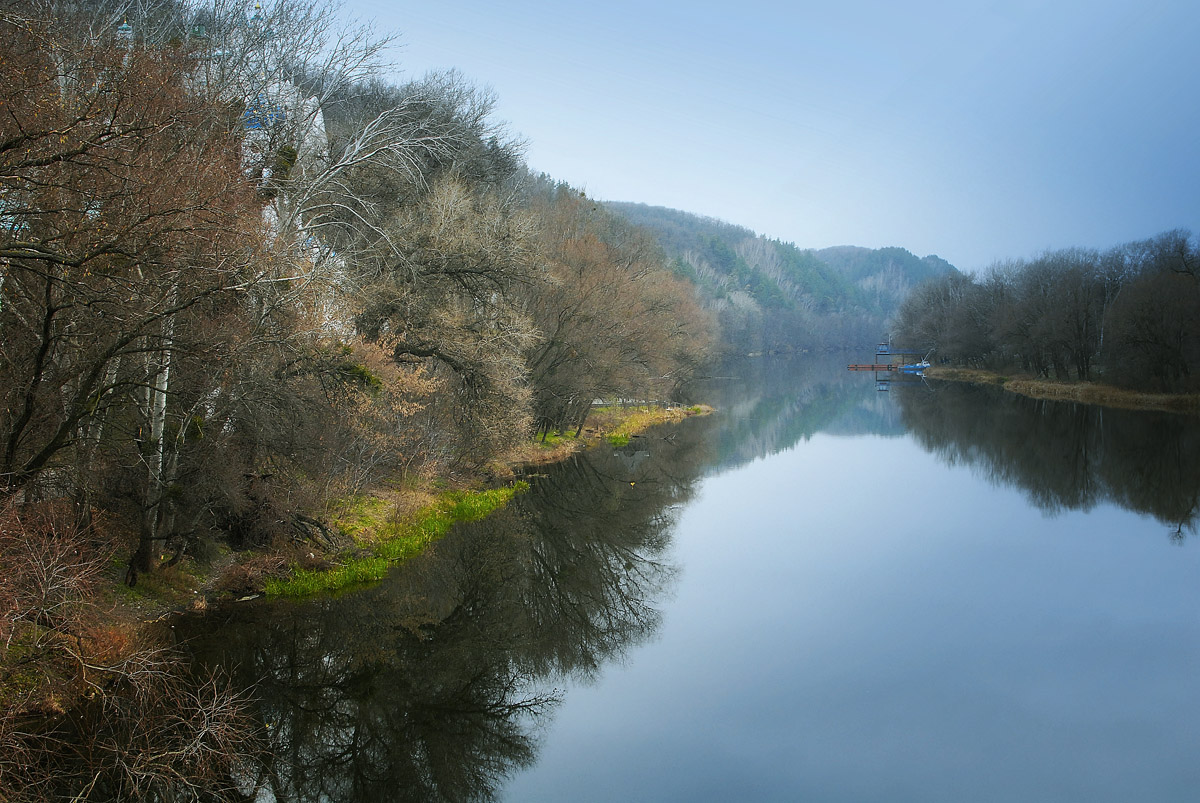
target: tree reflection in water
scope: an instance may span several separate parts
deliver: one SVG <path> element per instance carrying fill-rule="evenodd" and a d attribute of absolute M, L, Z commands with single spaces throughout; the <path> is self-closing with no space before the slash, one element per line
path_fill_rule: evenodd
<path fill-rule="evenodd" d="M 1035 400 L 993 388 L 940 382 L 930 389 L 915 388 L 894 394 L 900 401 L 903 420 L 918 442 L 948 463 L 976 466 L 996 483 L 1023 488 L 1034 505 L 1051 514 L 1063 510 L 1086 510 L 1108 500 L 1128 509 L 1151 515 L 1169 526 L 1174 536 L 1195 531 L 1200 520 L 1200 421 L 1195 416 L 1109 409 L 1096 406 Z"/>
<path fill-rule="evenodd" d="M 199 664 L 221 664 L 255 694 L 270 747 L 257 775 L 245 784 L 280 801 L 460 801 L 493 799 L 503 778 L 534 760 L 539 719 L 551 712 L 560 694 L 553 684 L 566 678 L 593 678 L 603 665 L 654 634 L 661 618 L 657 605 L 676 573 L 667 556 L 676 508 L 688 498 L 705 462 L 708 421 L 700 420 L 632 440 L 624 450 L 594 449 L 531 479 L 531 489 L 489 520 L 459 528 L 377 586 L 312 603 L 243 605 L 179 625 Z"/>

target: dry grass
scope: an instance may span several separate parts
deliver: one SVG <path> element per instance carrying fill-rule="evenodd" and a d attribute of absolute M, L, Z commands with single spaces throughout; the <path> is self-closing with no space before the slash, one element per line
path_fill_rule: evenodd
<path fill-rule="evenodd" d="M 544 442 L 539 439 L 510 449 L 501 460 L 496 461 L 489 465 L 489 471 L 498 476 L 513 476 L 515 468 L 526 466 L 539 466 L 559 462 L 587 446 L 586 433 L 582 433 L 580 438 L 573 437 L 573 432 Z"/>
<path fill-rule="evenodd" d="M 1122 409 L 1162 411 L 1193 414 L 1200 413 L 1200 394 L 1158 394 L 1133 391 L 1093 382 L 1058 381 L 1028 377 L 1011 377 L 986 370 L 942 367 L 931 367 L 926 373 L 930 378 L 1002 386 L 1005 390 L 1032 398 L 1090 404 Z"/>
<path fill-rule="evenodd" d="M 606 441 L 615 446 L 624 445 L 630 437 L 658 424 L 674 423 L 695 415 L 705 415 L 715 412 L 711 406 L 701 405 L 668 408 L 654 405 L 624 406 L 613 405 L 593 408 L 577 438 L 573 431 L 550 433 L 545 439 L 539 438 L 510 450 L 503 458 L 488 467 L 495 476 L 512 476 L 516 468 L 543 465 L 558 462 L 583 449 Z"/>

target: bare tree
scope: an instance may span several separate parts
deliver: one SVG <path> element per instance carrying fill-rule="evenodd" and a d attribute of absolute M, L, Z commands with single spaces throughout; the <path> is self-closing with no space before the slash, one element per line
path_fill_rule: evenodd
<path fill-rule="evenodd" d="M 689 379 L 708 354 L 715 325 L 700 309 L 691 289 L 671 275 L 656 244 L 645 233 L 614 218 L 574 192 L 562 191 L 534 203 L 542 226 L 540 238 L 548 258 L 548 281 L 527 287 L 525 305 L 541 335 L 527 352 L 535 397 L 536 424 L 539 431 L 581 427 L 595 398 L 618 398 L 662 401 Z"/>
<path fill-rule="evenodd" d="M 96 585 L 108 565 L 115 546 L 97 526 L 81 528 L 69 504 L 55 502 L 18 506 L 9 501 L 0 511 L 0 683 L 5 709 L 0 716 L 0 797 L 13 801 L 132 799 L 197 799 L 199 790 L 216 795 L 232 790 L 240 763 L 251 758 L 256 734 L 247 717 L 247 699 L 211 675 L 197 682 L 187 676 L 178 657 L 104 621 L 97 607 Z"/>

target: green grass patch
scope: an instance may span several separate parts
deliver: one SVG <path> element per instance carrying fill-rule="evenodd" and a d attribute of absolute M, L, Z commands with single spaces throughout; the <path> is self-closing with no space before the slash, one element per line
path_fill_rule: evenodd
<path fill-rule="evenodd" d="M 332 592 L 353 586 L 382 579 L 391 564 L 406 560 L 418 554 L 434 541 L 445 535 L 455 523 L 477 521 L 508 503 L 515 494 L 528 489 L 528 483 L 521 481 L 508 487 L 479 491 L 448 491 L 441 494 L 433 504 L 408 517 L 392 521 L 375 502 L 364 502 L 354 515 L 354 521 L 371 520 L 370 526 L 364 523 L 356 531 L 346 530 L 362 542 L 368 535 L 372 554 L 365 557 L 353 558 L 330 569 L 320 570 L 293 569 L 288 578 L 268 578 L 264 589 L 269 596 L 299 597 Z M 346 529 L 345 520 L 338 518 L 338 525 Z M 374 500 L 387 508 L 388 504 L 385 500 Z"/>
<path fill-rule="evenodd" d="M 372 556 L 354 560 L 327 570 L 313 570 L 295 569 L 288 578 L 268 578 L 265 585 L 266 595 L 273 596 L 303 597 L 323 593 L 329 593 L 350 587 L 382 579 L 386 573 L 390 561 L 384 557 Z"/>
<path fill-rule="evenodd" d="M 573 432 L 564 432 L 560 431 L 547 433 L 543 435 L 535 437 L 535 443 L 544 448 L 555 448 L 565 443 L 574 442 L 578 440 Z"/>
<path fill-rule="evenodd" d="M 336 512 L 333 518 L 336 527 L 357 540 L 379 527 L 381 523 L 386 522 L 392 511 L 392 505 L 388 500 L 368 494 L 360 494 L 341 500 L 334 508 Z"/>

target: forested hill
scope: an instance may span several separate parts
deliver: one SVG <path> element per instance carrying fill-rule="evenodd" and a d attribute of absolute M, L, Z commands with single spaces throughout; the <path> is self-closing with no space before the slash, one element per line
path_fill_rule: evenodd
<path fill-rule="evenodd" d="M 888 306 L 894 310 L 912 287 L 927 280 L 958 273 L 957 269 L 947 261 L 935 255 L 918 257 L 904 248 L 890 247 L 875 249 L 853 246 L 836 246 L 815 251 L 816 256 L 864 289 L 882 299 L 889 298 Z"/>
<path fill-rule="evenodd" d="M 633 223 L 652 231 L 673 263 L 676 273 L 697 284 L 704 302 L 720 316 L 724 339 L 734 351 L 826 349 L 862 346 L 876 341 L 907 292 L 927 279 L 958 273 L 955 267 L 936 256 L 918 257 L 901 247 L 872 249 L 847 246 L 814 250 L 763 237 L 744 227 L 676 210 L 636 203 L 610 202 L 606 206 Z"/>

